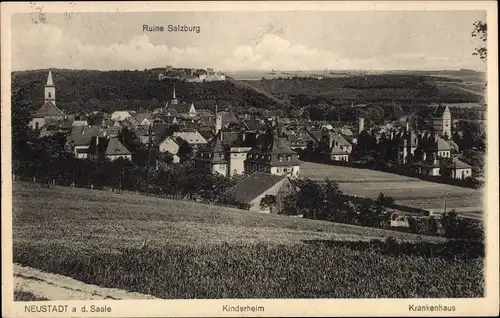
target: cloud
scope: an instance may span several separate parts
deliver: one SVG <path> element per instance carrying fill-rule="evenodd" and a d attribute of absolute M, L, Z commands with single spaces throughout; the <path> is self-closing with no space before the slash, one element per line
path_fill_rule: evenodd
<path fill-rule="evenodd" d="M 211 67 L 222 70 L 285 70 L 358 69 L 374 70 L 387 69 L 428 69 L 459 68 L 471 61 L 469 56 L 444 56 L 432 57 L 419 53 L 401 53 L 380 57 L 375 56 L 365 59 L 358 59 L 339 56 L 333 52 L 308 47 L 293 43 L 275 34 L 264 34 L 253 44 L 236 47 L 232 50 L 224 51 L 215 46 L 207 47 L 188 47 L 180 48 L 153 44 L 149 36 L 144 34 L 133 37 L 128 42 L 99 45 L 84 43 L 76 37 L 67 36 L 62 29 L 49 25 L 39 24 L 30 26 L 13 37 L 12 65 L 14 70 L 49 68 L 66 68 L 107 70 L 114 69 L 142 69 L 167 65 L 201 68 Z"/>

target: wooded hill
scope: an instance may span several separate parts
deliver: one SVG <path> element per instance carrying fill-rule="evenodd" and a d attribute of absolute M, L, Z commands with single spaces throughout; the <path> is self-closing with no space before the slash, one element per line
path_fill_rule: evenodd
<path fill-rule="evenodd" d="M 165 101 L 172 99 L 172 94 L 175 83 L 176 96 L 182 102 L 194 103 L 197 108 L 203 108 L 214 109 L 216 101 L 221 109 L 228 106 L 247 108 L 255 108 L 268 109 L 280 106 L 276 100 L 258 92 L 254 89 L 228 81 L 219 81 L 200 83 L 191 83 L 178 80 L 168 80 L 158 81 L 157 72 L 152 70 L 140 71 L 99 71 L 54 69 L 52 73 L 56 91 L 57 106 L 62 109 L 77 109 L 111 111 L 122 109 L 138 110 L 142 108 L 151 110 L 165 105 Z M 47 78 L 48 70 L 15 72 L 12 75 L 12 86 L 13 90 L 24 88 L 21 100 L 31 100 L 36 109 L 42 104 L 44 93 L 44 88 Z"/>
<path fill-rule="evenodd" d="M 307 78 L 300 77 L 269 79 L 262 79 L 258 81 L 244 81 L 248 84 L 264 90 L 281 99 L 291 99 L 291 104 L 301 107 L 317 103 L 324 103 L 335 105 L 350 104 L 351 102 L 358 103 L 398 102 L 412 104 L 437 102 L 454 103 L 483 102 L 482 93 L 469 90 L 460 87 L 463 83 L 462 79 L 437 76 L 412 75 L 404 74 L 384 74 L 382 75 L 367 75 L 318 79 L 313 77 Z"/>
<path fill-rule="evenodd" d="M 87 111 L 97 110 L 109 112 L 122 109 L 139 110 L 152 109 L 164 106 L 167 99 L 171 99 L 175 82 L 177 98 L 188 103 L 193 102 L 198 109 L 204 108 L 214 110 L 216 102 L 221 110 L 229 106 L 235 109 L 249 110 L 254 109 L 276 109 L 287 110 L 303 108 L 318 104 L 324 104 L 334 107 L 362 103 L 382 104 L 396 102 L 405 105 L 425 104 L 435 102 L 456 103 L 483 102 L 483 93 L 470 89 L 470 83 L 456 77 L 403 74 L 361 75 L 342 77 L 318 79 L 310 77 L 300 77 L 269 79 L 262 79 L 258 81 L 237 81 L 231 78 L 225 81 L 194 83 L 171 79 L 158 81 L 158 70 L 130 71 L 104 71 L 52 69 L 56 92 L 57 104 L 61 109 L 76 111 L 83 108 Z M 48 70 L 13 72 L 12 77 L 13 90 L 24 88 L 21 100 L 31 100 L 35 111 L 39 108 L 43 100 L 43 92 Z"/>

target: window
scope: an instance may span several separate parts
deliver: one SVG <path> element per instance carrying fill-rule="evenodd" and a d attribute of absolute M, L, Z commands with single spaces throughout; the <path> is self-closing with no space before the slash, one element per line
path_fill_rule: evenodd
<path fill-rule="evenodd" d="M 291 161 L 291 156 L 287 156 L 287 161 Z"/>
<path fill-rule="evenodd" d="M 277 167 L 277 173 L 280 173 L 281 172 L 279 167 L 278 169 Z"/>
<path fill-rule="evenodd" d="M 284 156 L 280 155 L 278 157 L 279 162 L 283 162 L 283 157 Z"/>
<path fill-rule="evenodd" d="M 48 92 L 48 97 L 51 98 L 51 92 Z"/>
<path fill-rule="evenodd" d="M 223 153 L 219 153 L 219 158 L 222 159 L 223 159 L 224 155 L 223 157 Z"/>

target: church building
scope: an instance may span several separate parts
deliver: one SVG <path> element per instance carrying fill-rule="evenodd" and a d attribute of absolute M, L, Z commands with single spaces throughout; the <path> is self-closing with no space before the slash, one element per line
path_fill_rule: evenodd
<path fill-rule="evenodd" d="M 436 133 L 441 137 L 447 136 L 449 139 L 452 136 L 451 131 L 452 122 L 451 117 L 451 113 L 448 106 L 439 105 L 441 106 L 436 106 L 432 115 L 433 121 L 433 128 Z"/>
<path fill-rule="evenodd" d="M 44 90 L 44 103 L 41 108 L 37 111 L 30 122 L 31 127 L 36 130 L 41 129 L 45 125 L 50 122 L 64 119 L 65 115 L 61 110 L 56 107 L 55 86 L 53 82 L 51 70 L 49 72 L 47 80 Z"/>

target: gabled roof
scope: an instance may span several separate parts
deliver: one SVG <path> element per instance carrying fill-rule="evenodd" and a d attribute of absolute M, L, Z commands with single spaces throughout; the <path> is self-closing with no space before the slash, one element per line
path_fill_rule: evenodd
<path fill-rule="evenodd" d="M 151 121 L 153 120 L 152 116 L 147 113 L 138 113 L 134 115 L 135 120 L 140 124 L 141 124 L 143 120 L 147 118 L 150 122 Z"/>
<path fill-rule="evenodd" d="M 251 118 L 245 122 L 245 126 L 246 126 L 248 130 L 259 131 L 264 131 L 266 127 L 262 123 L 261 121 L 255 118 Z"/>
<path fill-rule="evenodd" d="M 55 117 L 60 117 L 64 116 L 64 113 L 59 109 L 51 102 L 50 101 L 46 101 L 39 110 L 38 110 L 34 116 L 34 118 Z"/>
<path fill-rule="evenodd" d="M 232 195 L 237 202 L 246 203 L 250 202 L 269 189 L 287 177 L 260 172 L 255 172 L 247 177 L 237 184 L 232 188 L 227 191 L 228 194 Z"/>
<path fill-rule="evenodd" d="M 203 137 L 198 131 L 194 130 L 195 131 L 185 131 L 175 132 L 174 135 L 181 138 L 187 142 L 191 145 L 203 144 L 207 144 L 207 141 Z"/>
<path fill-rule="evenodd" d="M 131 155 L 131 152 L 117 139 L 119 138 L 112 137 L 114 138 L 110 138 L 106 149 L 105 154 L 106 156 L 113 155 Z"/>
<path fill-rule="evenodd" d="M 320 141 L 323 133 L 321 129 L 310 129 L 312 130 L 307 130 L 308 132 L 316 141 Z"/>
<path fill-rule="evenodd" d="M 272 154 L 296 154 L 290 147 L 286 139 L 277 137 L 275 134 L 269 132 L 262 135 L 257 138 L 256 145 L 253 150 L 258 150 L 265 153 Z"/>
<path fill-rule="evenodd" d="M 108 128 L 104 128 L 97 126 L 73 126 L 72 130 L 67 139 L 70 144 L 74 146 L 89 146 L 91 142 L 92 137 L 100 136 L 101 137 L 105 137 L 114 136 L 118 135 L 120 128 L 112 126 Z"/>
<path fill-rule="evenodd" d="M 452 160 L 453 161 L 446 164 L 446 168 L 457 169 L 467 169 L 472 168 L 470 165 L 456 158 Z"/>
<path fill-rule="evenodd" d="M 444 151 L 451 150 L 451 148 L 449 144 L 443 138 L 439 138 L 437 141 L 437 150 L 440 151 Z"/>
<path fill-rule="evenodd" d="M 343 135 L 332 133 L 330 133 L 331 138 L 336 142 L 340 145 L 338 146 L 343 146 L 348 147 L 352 145 L 342 136 Z"/>
<path fill-rule="evenodd" d="M 180 104 L 173 104 L 169 105 L 167 110 L 165 111 L 173 110 L 177 111 L 178 114 L 188 114 L 192 105 L 193 104 L 182 103 Z"/>
<path fill-rule="evenodd" d="M 223 123 L 231 123 L 238 122 L 238 120 L 233 112 L 223 112 L 222 115 L 222 119 Z"/>
<path fill-rule="evenodd" d="M 199 129 L 198 131 L 207 141 L 211 140 L 215 137 L 214 134 L 211 129 Z"/>

